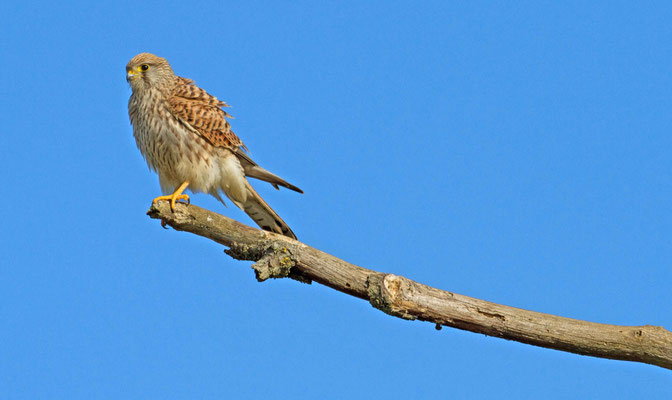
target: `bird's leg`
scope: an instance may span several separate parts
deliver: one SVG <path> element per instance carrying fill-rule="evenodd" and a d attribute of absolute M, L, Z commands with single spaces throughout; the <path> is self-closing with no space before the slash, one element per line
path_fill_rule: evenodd
<path fill-rule="evenodd" d="M 188 195 L 181 193 L 186 189 L 190 182 L 186 181 L 171 195 L 159 196 L 153 200 L 153 204 L 154 204 L 161 200 L 165 200 L 170 201 L 171 211 L 174 211 L 176 201 L 180 200 L 184 200 L 189 202 L 189 198 Z"/>

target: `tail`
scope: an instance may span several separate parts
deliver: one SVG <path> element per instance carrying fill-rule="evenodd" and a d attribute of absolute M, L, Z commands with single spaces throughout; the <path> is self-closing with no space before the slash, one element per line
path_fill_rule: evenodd
<path fill-rule="evenodd" d="M 294 239 L 298 239 L 290 228 L 280 217 L 261 197 L 245 179 L 245 183 L 247 191 L 246 201 L 238 206 L 247 214 L 264 230 L 281 234 Z"/>
<path fill-rule="evenodd" d="M 245 176 L 251 177 L 257 179 L 268 182 L 278 190 L 280 185 L 296 192 L 303 193 L 301 189 L 289 183 L 283 179 L 261 167 L 252 160 L 240 147 L 234 154 L 236 155 L 244 171 Z"/>

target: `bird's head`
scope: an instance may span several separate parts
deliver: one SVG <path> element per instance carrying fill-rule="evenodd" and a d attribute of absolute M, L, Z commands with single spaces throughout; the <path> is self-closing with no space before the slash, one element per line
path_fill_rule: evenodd
<path fill-rule="evenodd" d="M 159 88 L 169 84 L 175 79 L 175 75 L 170 65 L 167 60 L 149 53 L 140 53 L 131 59 L 126 66 L 126 78 L 133 90 L 140 90 L 154 87 Z"/>

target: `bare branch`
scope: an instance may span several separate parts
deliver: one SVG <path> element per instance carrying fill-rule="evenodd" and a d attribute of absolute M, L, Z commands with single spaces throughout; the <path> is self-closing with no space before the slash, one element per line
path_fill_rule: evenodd
<path fill-rule="evenodd" d="M 193 205 L 178 204 L 174 213 L 166 202 L 161 202 L 148 210 L 148 215 L 177 230 L 190 232 L 210 239 L 228 247 L 227 254 L 239 260 L 251 260 L 258 280 L 287 277 L 307 283 L 314 281 L 350 295 L 367 300 L 376 308 L 390 315 L 406 319 L 433 322 L 439 330 L 442 325 L 548 348 L 597 357 L 646 363 L 672 370 L 672 333 L 659 326 L 621 326 L 595 323 L 535 312 L 497 304 L 430 287 L 400 276 L 378 272 L 354 265 L 287 237 L 249 227 L 223 216 Z"/>

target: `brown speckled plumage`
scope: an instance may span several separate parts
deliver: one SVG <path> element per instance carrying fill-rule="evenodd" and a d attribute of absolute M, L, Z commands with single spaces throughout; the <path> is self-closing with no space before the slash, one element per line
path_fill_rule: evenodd
<path fill-rule="evenodd" d="M 228 106 L 225 102 L 219 100 L 194 84 L 192 80 L 180 77 L 179 76 L 168 101 L 168 107 L 175 116 L 189 124 L 195 129 L 214 146 L 230 148 L 245 147 L 243 143 L 233 132 L 227 119 L 232 117 L 221 108 Z"/>
<path fill-rule="evenodd" d="M 128 80 L 133 92 L 129 100 L 129 116 L 132 124 L 137 145 L 151 169 L 158 173 L 162 191 L 169 193 L 185 182 L 189 182 L 188 188 L 193 192 L 206 192 L 222 201 L 221 193 L 225 194 L 232 202 L 242 209 L 263 229 L 295 237 L 290 228 L 253 189 L 245 176 L 267 181 L 277 188 L 283 186 L 302 193 L 300 189 L 260 167 L 245 154 L 243 142 L 234 134 L 227 119 L 231 116 L 222 109 L 226 104 L 197 86 L 189 79 L 176 76 L 166 59 L 147 53 L 141 53 L 131 59 L 126 67 Z"/>

